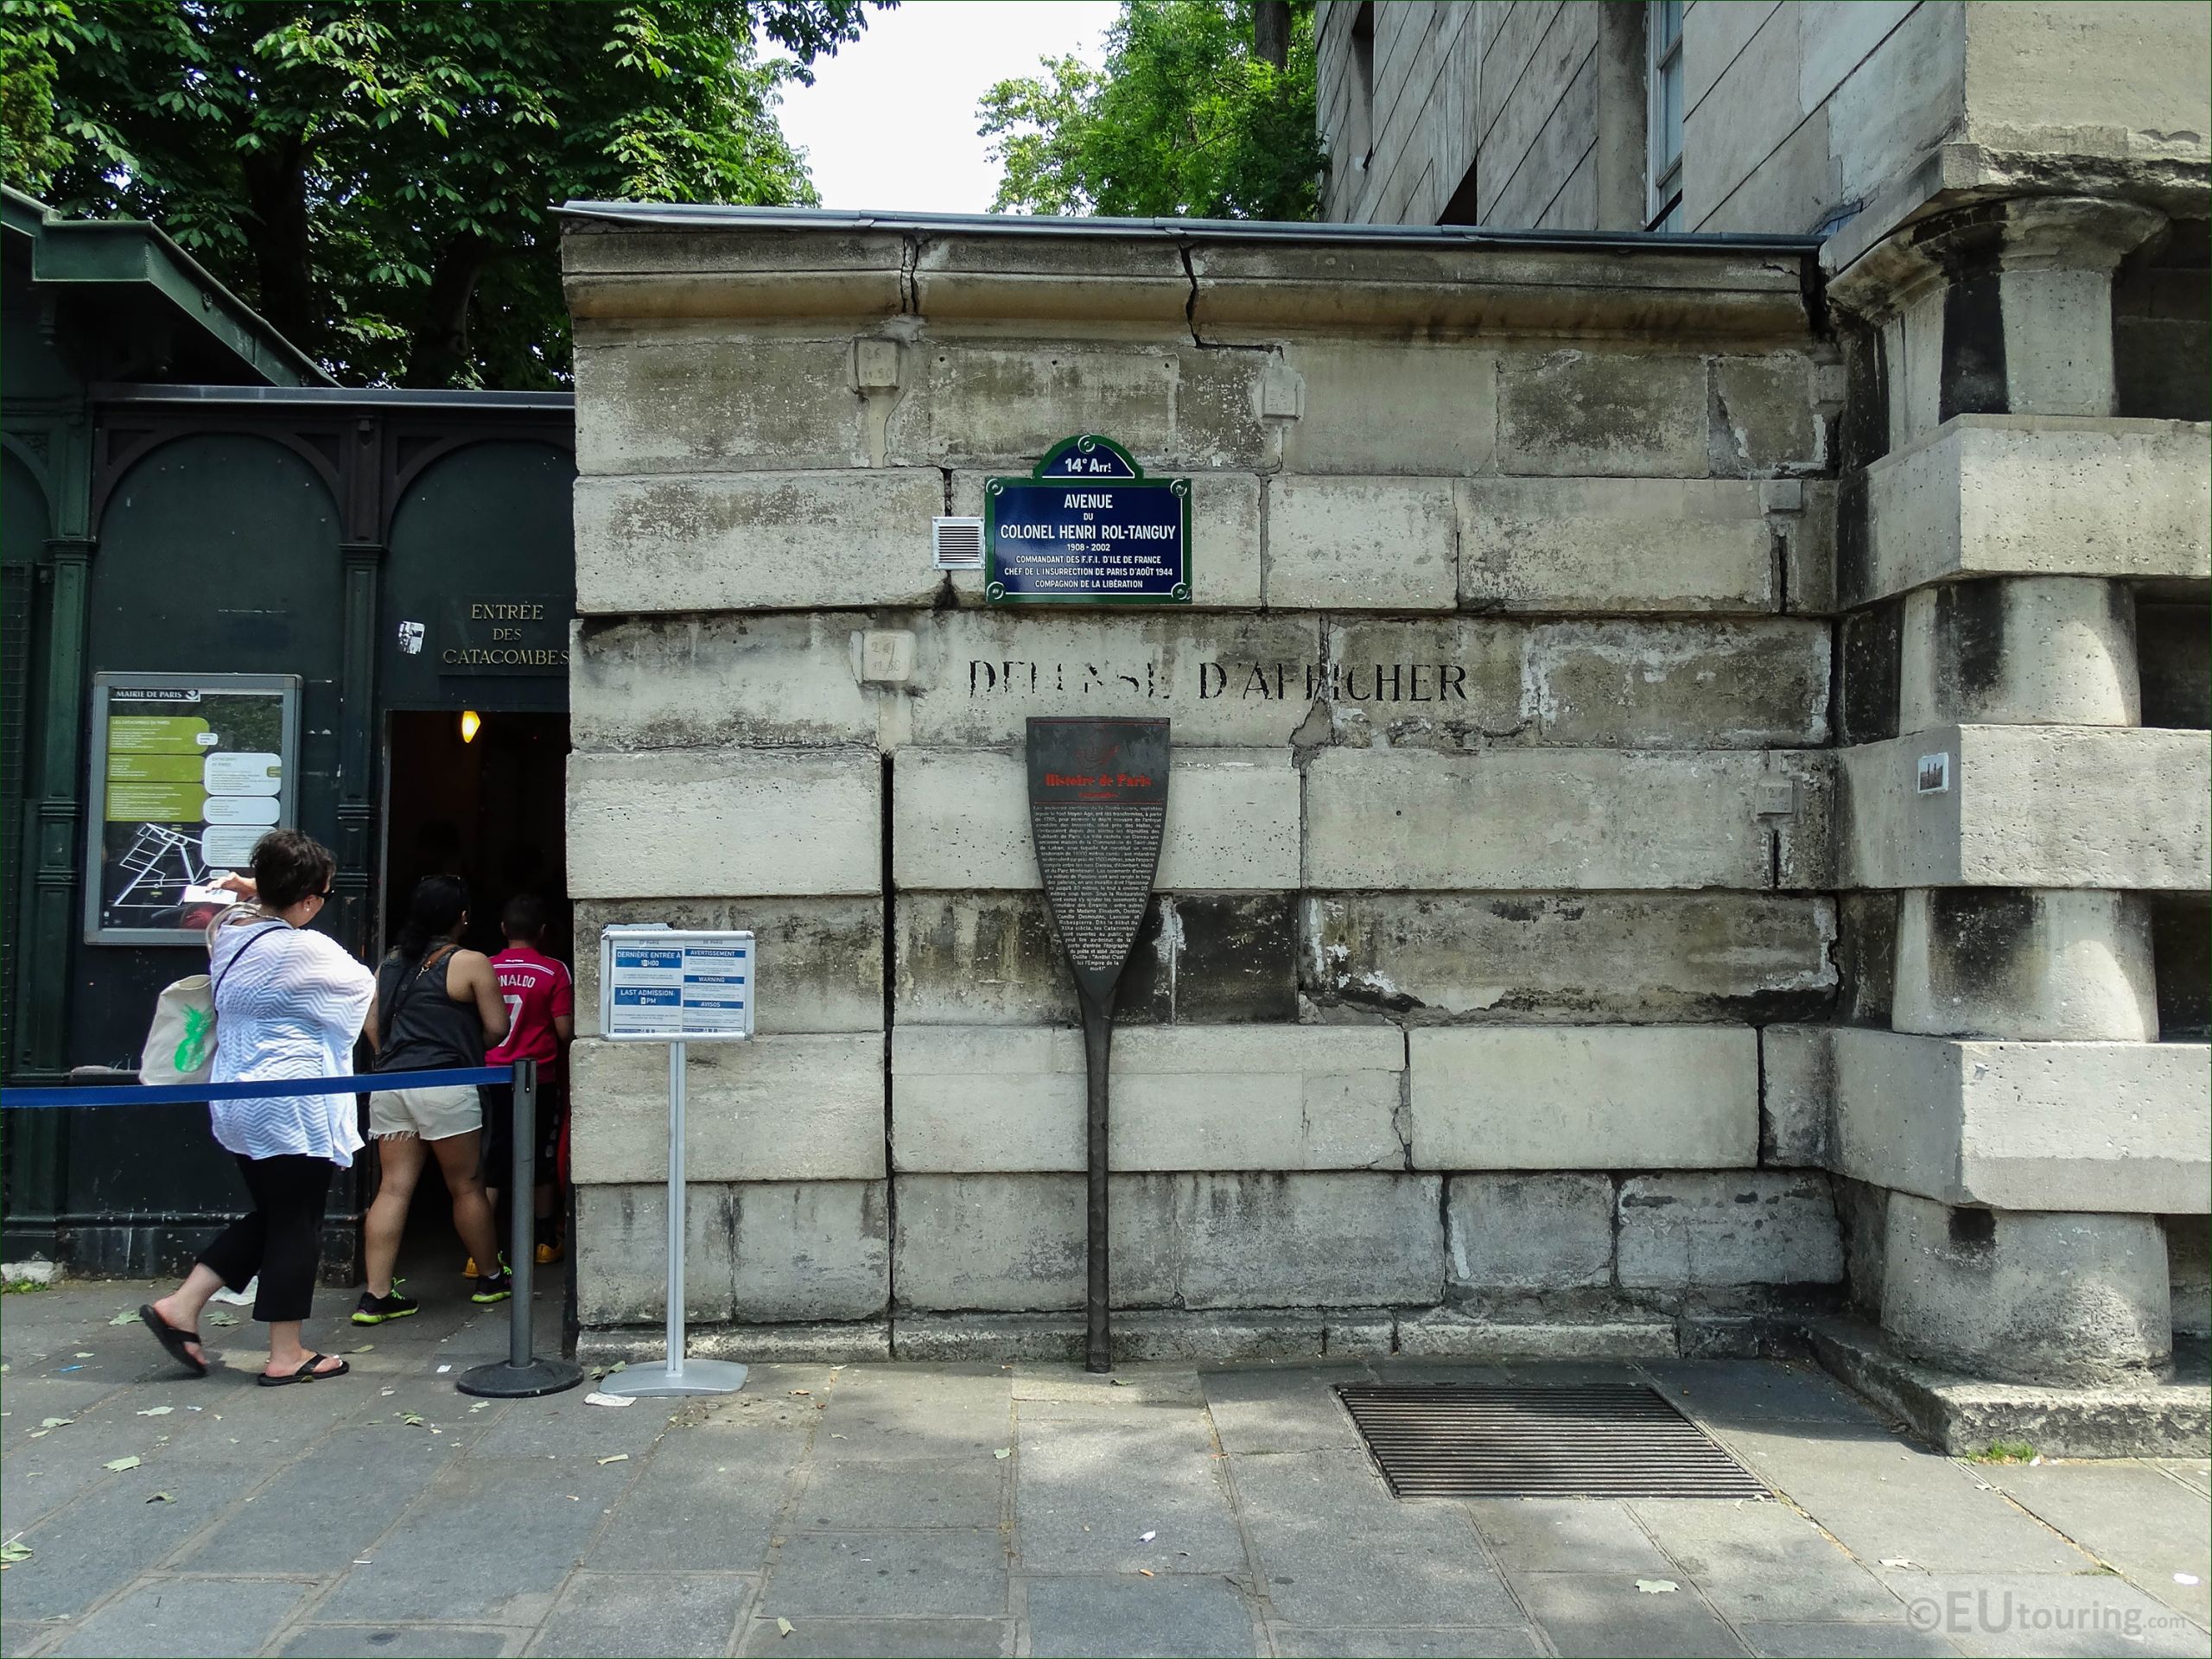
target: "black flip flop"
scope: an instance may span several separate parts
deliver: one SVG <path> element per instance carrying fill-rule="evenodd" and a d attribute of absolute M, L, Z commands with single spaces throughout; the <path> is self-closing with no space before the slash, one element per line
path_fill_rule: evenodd
<path fill-rule="evenodd" d="M 209 1368 L 203 1359 L 196 1357 L 186 1347 L 187 1343 L 204 1344 L 197 1332 L 180 1332 L 163 1319 L 151 1305 L 143 1305 L 138 1311 L 141 1319 L 171 1357 L 198 1376 L 207 1376 Z"/>
<path fill-rule="evenodd" d="M 257 1378 L 259 1385 L 264 1387 L 279 1387 L 333 1378 L 347 1374 L 350 1370 L 350 1363 L 341 1358 L 334 1370 L 319 1373 L 315 1368 L 329 1357 L 320 1353 L 313 1353 L 303 1365 L 293 1373 L 283 1376 L 272 1376 L 264 1372 Z"/>

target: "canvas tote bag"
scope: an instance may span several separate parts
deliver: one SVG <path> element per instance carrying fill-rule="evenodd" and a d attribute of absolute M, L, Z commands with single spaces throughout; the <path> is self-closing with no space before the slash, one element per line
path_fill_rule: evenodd
<path fill-rule="evenodd" d="M 141 1084 L 156 1086 L 196 1084 L 207 1080 L 218 1044 L 214 983 L 206 973 L 182 977 L 161 989 L 143 1052 L 139 1073 Z M 273 919 L 245 941 L 232 961 L 232 967 L 269 931 L 286 925 Z"/>

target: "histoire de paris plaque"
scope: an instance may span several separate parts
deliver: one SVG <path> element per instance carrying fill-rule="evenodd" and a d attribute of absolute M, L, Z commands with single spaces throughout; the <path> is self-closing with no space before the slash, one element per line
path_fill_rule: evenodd
<path fill-rule="evenodd" d="M 1108 1273 L 1109 1204 L 1108 1169 L 1109 1058 L 1117 988 L 1152 893 L 1163 836 L 1168 787 L 1169 723 L 1166 720 L 1032 718 L 1027 721 L 1027 766 L 1033 839 L 1046 899 L 1076 981 L 1084 1028 L 1086 1065 L 1088 1203 L 1085 1365 L 1093 1373 L 1111 1370 Z"/>

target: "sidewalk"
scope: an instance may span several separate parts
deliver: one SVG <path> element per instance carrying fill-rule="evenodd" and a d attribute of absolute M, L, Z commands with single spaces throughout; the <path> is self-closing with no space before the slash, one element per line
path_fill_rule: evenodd
<path fill-rule="evenodd" d="M 737 1396 L 596 1408 L 579 1390 L 543 1401 L 475 1402 L 453 1390 L 451 1375 L 505 1351 L 505 1311 L 469 1308 L 456 1277 L 417 1318 L 365 1332 L 319 1317 L 308 1334 L 352 1358 L 351 1377 L 275 1392 L 252 1385 L 254 1325 L 204 1328 L 233 1363 L 204 1381 L 177 1376 L 138 1325 L 110 1325 L 148 1297 L 142 1284 L 73 1285 L 4 1299 L 0 1523 L 34 1552 L 0 1577 L 0 1643 L 7 1655 L 1583 1655 L 2207 1654 L 2208 1481 L 2205 1460 L 1999 1466 L 1941 1459 L 1897 1436 L 1816 1370 L 1749 1361 L 1510 1368 L 1516 1381 L 1653 1379 L 1788 1500 L 1394 1502 L 1381 1485 L 1331 1387 L 1368 1378 L 1504 1381 L 1505 1368 L 1413 1363 L 1130 1369 L 1111 1382 L 1060 1366 L 761 1365 Z M 323 1292 L 318 1313 L 338 1315 L 351 1298 Z"/>

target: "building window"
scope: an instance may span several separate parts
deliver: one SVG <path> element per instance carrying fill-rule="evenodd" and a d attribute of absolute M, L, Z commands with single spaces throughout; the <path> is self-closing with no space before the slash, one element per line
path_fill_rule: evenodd
<path fill-rule="evenodd" d="M 1667 232 L 1681 230 L 1684 79 L 1683 65 L 1683 0 L 1649 0 L 1646 6 L 1648 98 L 1647 230 Z"/>
<path fill-rule="evenodd" d="M 1355 13 L 1351 29 L 1351 106 L 1346 148 L 1356 166 L 1363 168 L 1371 153 L 1373 141 L 1375 6 L 1372 0 L 1363 0 Z"/>

